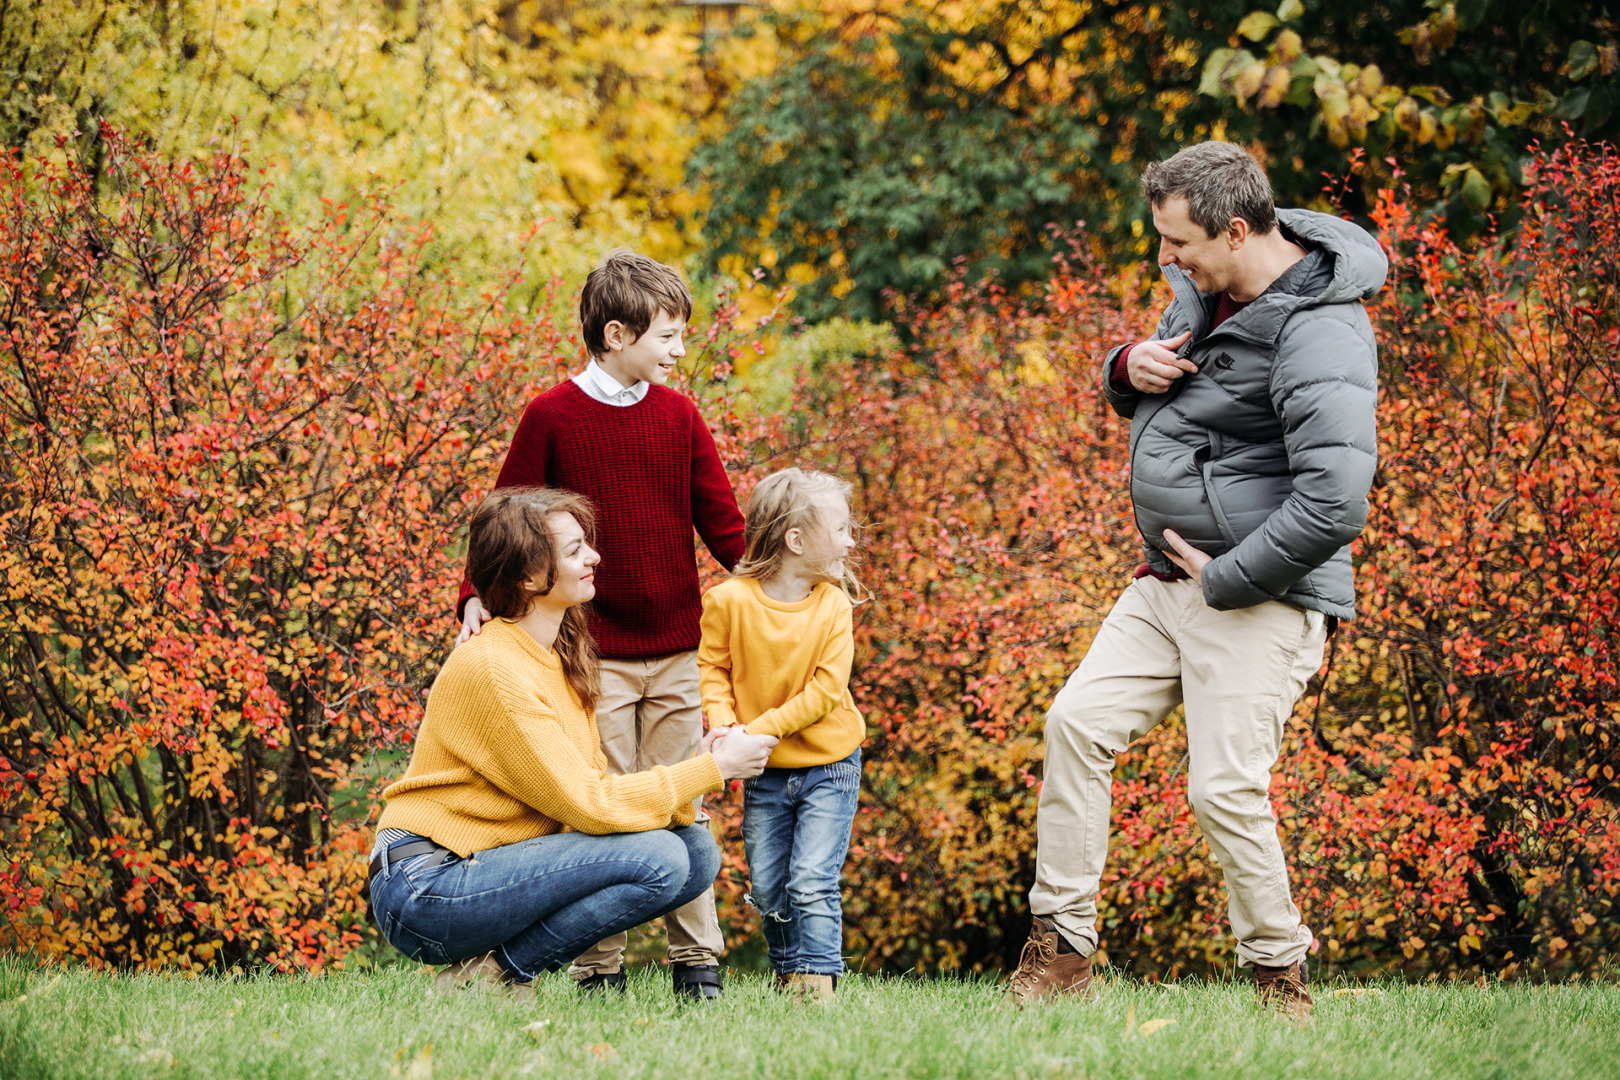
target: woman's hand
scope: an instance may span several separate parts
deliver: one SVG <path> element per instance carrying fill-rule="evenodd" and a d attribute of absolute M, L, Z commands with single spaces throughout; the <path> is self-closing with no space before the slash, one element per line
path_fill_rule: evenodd
<path fill-rule="evenodd" d="M 723 779 L 727 780 L 749 778 L 759 775 L 763 770 L 771 752 L 779 741 L 775 736 L 749 734 L 746 730 L 729 731 L 722 737 L 716 737 L 711 744 L 711 750 Z"/>

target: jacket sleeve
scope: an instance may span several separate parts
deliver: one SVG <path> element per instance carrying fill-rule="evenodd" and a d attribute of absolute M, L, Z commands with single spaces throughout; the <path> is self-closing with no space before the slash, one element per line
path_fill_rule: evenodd
<path fill-rule="evenodd" d="M 1367 521 L 1369 492 L 1376 462 L 1377 357 L 1370 322 L 1361 304 L 1341 304 L 1300 313 L 1285 328 L 1278 345 L 1270 383 L 1270 396 L 1283 428 L 1283 440 L 1292 481 L 1291 495 L 1250 536 L 1203 568 L 1201 579 L 1206 603 L 1220 610 L 1247 607 L 1283 596 L 1291 586 L 1355 539 Z"/>
<path fill-rule="evenodd" d="M 1146 395 L 1133 389 L 1122 390 L 1114 385 L 1111 377 L 1115 363 L 1121 353 L 1133 346 L 1137 342 L 1130 342 L 1110 349 L 1103 361 L 1100 376 L 1105 398 L 1117 414 L 1126 419 L 1132 419 L 1139 404 Z M 1161 317 L 1154 332 L 1152 340 L 1160 339 L 1165 336 L 1170 316 L 1169 309 Z"/>
<path fill-rule="evenodd" d="M 730 616 L 722 596 L 712 588 L 702 599 L 701 637 L 697 656 L 701 702 L 710 730 L 737 724 L 735 693 L 731 679 Z"/>
<path fill-rule="evenodd" d="M 536 398 L 529 406 L 521 417 L 508 452 L 496 481 L 496 489 L 523 486 L 548 486 L 546 466 L 551 425 L 540 399 Z M 463 619 L 466 601 L 475 594 L 474 588 L 464 574 L 455 606 L 455 617 L 458 622 Z"/>
<path fill-rule="evenodd" d="M 747 724 L 747 732 L 784 738 L 824 718 L 841 704 L 850 678 L 853 656 L 852 607 L 840 592 L 834 601 L 837 605 L 814 668 L 801 691 L 780 705 L 763 713 Z"/>
<path fill-rule="evenodd" d="M 711 434 L 694 405 L 692 418 L 691 477 L 692 520 L 700 536 L 717 561 L 729 572 L 733 569 L 744 553 L 744 519 Z"/>
<path fill-rule="evenodd" d="M 594 754 L 589 761 L 562 732 L 559 719 L 550 704 L 518 688 L 499 665 L 489 663 L 484 672 L 506 723 L 500 739 L 483 736 L 469 726 L 445 725 L 442 734 L 448 748 L 497 788 L 575 831 L 594 835 L 643 831 L 679 824 L 678 813 L 684 805 L 689 824 L 692 800 L 723 785 L 714 756 L 705 753 L 673 766 L 661 766 L 621 776 L 602 771 Z"/>

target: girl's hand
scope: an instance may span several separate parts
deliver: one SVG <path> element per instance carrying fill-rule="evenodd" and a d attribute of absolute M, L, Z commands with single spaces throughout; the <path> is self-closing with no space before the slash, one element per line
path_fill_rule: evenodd
<path fill-rule="evenodd" d="M 775 736 L 749 734 L 746 730 L 739 730 L 711 742 L 711 751 L 724 780 L 751 778 L 762 773 L 771 752 L 779 741 Z"/>
<path fill-rule="evenodd" d="M 713 753 L 713 745 L 733 730 L 731 724 L 711 729 L 702 737 L 700 745 L 700 753 Z"/>

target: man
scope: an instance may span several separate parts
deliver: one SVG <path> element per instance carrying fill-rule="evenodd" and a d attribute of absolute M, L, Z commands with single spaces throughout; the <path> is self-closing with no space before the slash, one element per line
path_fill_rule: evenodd
<path fill-rule="evenodd" d="M 1354 614 L 1350 544 L 1364 525 L 1375 460 L 1376 344 L 1362 302 L 1381 289 L 1388 263 L 1375 240 L 1354 224 L 1304 210 L 1276 210 L 1264 171 L 1241 147 L 1209 141 L 1147 168 L 1142 181 L 1161 240 L 1159 261 L 1175 294 L 1152 339 L 1112 350 L 1102 372 L 1106 397 L 1131 423 L 1131 498 L 1147 559 L 1105 620 L 1083 662 L 1060 691 L 1047 714 L 1045 778 L 1039 806 L 1037 876 L 1030 897 L 1034 928 L 1009 988 L 1019 1003 L 1089 990 L 1097 933 L 1097 896 L 1107 850 L 1113 758 L 1184 703 L 1189 752 L 1188 799 L 1226 878 L 1240 965 L 1255 965 L 1261 1003 L 1285 1016 L 1307 1021 L 1312 1007 L 1303 963 L 1313 938 L 1293 902 L 1268 790 L 1286 719 L 1309 677 L 1318 669 L 1331 625 Z"/>

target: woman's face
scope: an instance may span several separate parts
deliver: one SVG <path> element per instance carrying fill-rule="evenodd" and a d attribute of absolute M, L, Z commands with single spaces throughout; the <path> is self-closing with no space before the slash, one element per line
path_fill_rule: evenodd
<path fill-rule="evenodd" d="M 537 598 L 538 602 L 554 610 L 562 610 L 591 600 L 594 595 L 594 569 L 601 557 L 586 541 L 584 533 L 578 521 L 570 514 L 558 511 L 548 515 L 547 524 L 555 541 L 558 559 L 554 581 L 549 592 Z"/>

